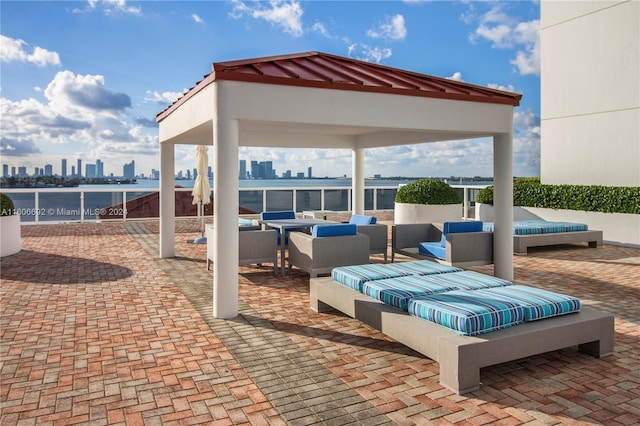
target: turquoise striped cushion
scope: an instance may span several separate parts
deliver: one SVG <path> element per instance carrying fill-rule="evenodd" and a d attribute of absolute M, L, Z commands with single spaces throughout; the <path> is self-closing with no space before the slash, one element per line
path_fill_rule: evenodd
<path fill-rule="evenodd" d="M 374 281 L 368 281 L 363 284 L 363 293 L 373 298 L 407 312 L 409 300 L 418 296 L 422 296 L 454 290 L 454 287 L 435 283 L 427 279 L 423 276 L 407 276 Z"/>
<path fill-rule="evenodd" d="M 512 285 L 510 281 L 488 275 L 483 274 L 472 271 L 461 271 L 451 273 L 423 276 L 423 279 L 435 284 L 445 287 L 451 287 L 458 290 L 472 290 L 495 287 L 500 287 Z"/>
<path fill-rule="evenodd" d="M 427 260 L 415 261 L 386 264 L 390 269 L 405 273 L 405 275 L 426 275 L 446 273 L 462 271 L 462 269 L 452 266 L 443 265 L 433 261 Z"/>
<path fill-rule="evenodd" d="M 333 268 L 331 275 L 333 280 L 339 283 L 347 286 L 357 291 L 362 292 L 362 287 L 364 283 L 369 281 L 397 277 L 405 275 L 411 275 L 407 272 L 389 268 L 387 264 L 368 264 L 364 265 L 359 265 Z"/>
<path fill-rule="evenodd" d="M 513 229 L 514 235 L 525 235 L 542 234 L 564 232 L 569 232 L 584 231 L 588 230 L 588 226 L 586 224 L 567 222 L 557 222 L 538 220 L 529 220 L 525 221 L 513 221 Z M 494 224 L 491 222 L 483 222 L 483 231 L 494 231 Z"/>
<path fill-rule="evenodd" d="M 417 261 L 386 264 L 370 264 L 340 267 L 332 269 L 332 279 L 337 282 L 345 285 L 362 293 L 362 286 L 365 282 L 404 276 L 438 274 L 458 271 L 462 271 L 460 268 L 439 264 L 435 262 L 425 260 Z"/>
<path fill-rule="evenodd" d="M 409 314 L 428 320 L 453 330 L 464 335 L 472 336 L 490 332 L 522 323 L 524 319 L 523 308 L 516 303 L 503 300 L 498 300 L 484 297 L 478 292 L 461 290 L 410 299 L 408 307 Z"/>
<path fill-rule="evenodd" d="M 517 303 L 523 308 L 526 322 L 580 311 L 580 300 L 575 297 L 540 289 L 522 285 L 514 285 L 508 287 L 485 289 L 476 291 L 484 296 L 500 300 L 509 300 Z"/>

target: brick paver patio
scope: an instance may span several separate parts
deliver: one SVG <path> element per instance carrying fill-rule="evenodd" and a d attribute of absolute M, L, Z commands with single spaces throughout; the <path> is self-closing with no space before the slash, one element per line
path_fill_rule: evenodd
<path fill-rule="evenodd" d="M 240 267 L 240 315 L 231 321 L 212 318 L 211 272 L 205 269 L 206 245 L 187 244 L 187 239 L 198 234 L 197 221 L 179 221 L 176 237 L 177 258 L 158 259 L 158 222 L 141 222 L 22 226 L 24 251 L 1 260 L 0 424 L 4 425 L 61 424 L 251 424 L 255 425 L 434 424 L 640 424 L 640 249 L 609 246 L 591 250 L 581 245 L 531 250 L 531 254 L 513 258 L 517 282 L 576 295 L 584 304 L 616 314 L 615 354 L 598 360 L 571 348 L 481 369 L 481 390 L 465 396 L 456 395 L 438 384 L 438 365 L 371 328 L 338 313 L 316 314 L 309 309 L 308 275 L 294 269 L 292 276 L 275 276 L 270 266 Z M 491 267 L 478 267 L 478 271 L 492 273 Z"/>

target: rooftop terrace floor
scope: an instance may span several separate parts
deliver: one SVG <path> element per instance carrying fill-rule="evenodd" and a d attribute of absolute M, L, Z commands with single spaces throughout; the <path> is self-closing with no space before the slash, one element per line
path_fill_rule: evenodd
<path fill-rule="evenodd" d="M 240 316 L 229 321 L 212 318 L 212 278 L 205 266 L 206 245 L 187 244 L 187 239 L 198 235 L 198 221 L 177 221 L 176 246 L 178 256 L 173 259 L 158 259 L 158 222 L 143 222 L 22 226 L 23 251 L 1 260 L 0 424 L 251 424 L 255 425 L 436 424 L 640 424 L 640 249 L 610 246 L 594 249 L 581 245 L 534 249 L 526 256 L 514 256 L 515 281 L 581 297 L 583 304 L 615 314 L 615 355 L 597 359 L 571 348 L 481 369 L 481 389 L 465 396 L 456 395 L 439 384 L 437 363 L 391 340 L 378 331 L 339 313 L 317 314 L 309 309 L 308 275 L 294 269 L 292 276 L 274 276 L 270 266 L 240 267 Z M 472 269 L 491 274 L 491 266 Z"/>

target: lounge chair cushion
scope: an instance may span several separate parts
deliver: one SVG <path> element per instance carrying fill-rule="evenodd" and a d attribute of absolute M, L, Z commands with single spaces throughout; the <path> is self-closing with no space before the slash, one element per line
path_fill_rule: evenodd
<path fill-rule="evenodd" d="M 340 223 L 336 224 L 323 224 L 314 226 L 312 232 L 312 237 L 331 237 L 335 236 L 356 235 L 357 233 L 357 225 L 353 224 L 347 224 Z"/>
<path fill-rule="evenodd" d="M 340 267 L 333 269 L 332 274 L 332 279 L 357 291 L 362 292 L 364 282 L 405 276 L 439 274 L 451 272 L 461 271 L 460 268 L 440 264 L 430 261 L 423 260 L 421 261 L 386 264 L 371 264 Z"/>
<path fill-rule="evenodd" d="M 511 286 L 512 282 L 507 280 L 484 274 L 472 271 L 462 271 L 458 272 L 424 276 L 424 280 L 427 280 L 435 284 L 443 286 L 452 287 L 458 290 L 476 290 L 497 287 Z"/>
<path fill-rule="evenodd" d="M 484 297 L 480 292 L 461 290 L 415 298 L 410 300 L 408 307 L 409 314 L 413 315 L 446 327 L 464 335 L 472 336 L 490 332 L 522 323 L 524 319 L 523 309 L 518 303 Z"/>
<path fill-rule="evenodd" d="M 483 232 L 483 222 L 479 221 L 461 221 L 459 222 L 444 222 L 441 240 L 438 242 L 421 242 L 418 246 L 419 253 L 425 255 L 441 259 L 446 259 L 446 243 L 447 235 L 453 233 Z"/>
<path fill-rule="evenodd" d="M 580 311 L 580 300 L 575 297 L 540 289 L 522 285 L 515 285 L 507 287 L 486 289 L 476 291 L 484 296 L 500 300 L 509 300 L 517 303 L 523 308 L 526 321 L 530 321 L 557 316 Z"/>
<path fill-rule="evenodd" d="M 352 215 L 349 221 L 350 224 L 362 225 L 366 225 L 375 224 L 376 222 L 376 218 L 371 216 L 359 215 Z"/>
<path fill-rule="evenodd" d="M 260 220 L 271 220 L 294 219 L 296 218 L 294 211 L 271 211 L 267 212 L 260 212 Z"/>
<path fill-rule="evenodd" d="M 424 279 L 424 276 L 419 276 L 414 275 L 373 281 L 368 281 L 363 284 L 363 293 L 373 298 L 407 312 L 410 299 L 423 296 L 455 290 L 455 287 L 445 285 Z"/>
<path fill-rule="evenodd" d="M 390 269 L 387 264 L 367 264 L 363 265 L 358 265 L 333 268 L 331 275 L 333 280 L 338 283 L 342 284 L 359 292 L 362 292 L 362 287 L 365 282 L 375 280 L 398 277 L 408 275 L 412 275 L 407 271 L 402 271 L 398 269 Z"/>
<path fill-rule="evenodd" d="M 434 257 L 440 259 L 446 259 L 446 247 L 442 246 L 440 242 L 423 242 L 418 244 L 418 249 L 419 253 L 428 256 Z"/>
<path fill-rule="evenodd" d="M 580 223 L 564 222 L 557 222 L 538 220 L 526 220 L 524 221 L 513 221 L 513 231 L 514 235 L 525 235 L 546 234 L 564 232 L 588 231 L 588 225 Z M 493 231 L 494 227 L 494 222 L 486 222 L 482 224 L 485 231 Z"/>

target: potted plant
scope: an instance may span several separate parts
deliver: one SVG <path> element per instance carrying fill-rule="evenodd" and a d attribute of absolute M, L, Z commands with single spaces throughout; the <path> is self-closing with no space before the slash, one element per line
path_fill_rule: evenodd
<path fill-rule="evenodd" d="M 15 209 L 13 201 L 4 193 L 0 193 L 0 257 L 5 257 L 17 253 L 21 250 L 21 241 L 20 216 L 15 213 Z"/>
<path fill-rule="evenodd" d="M 398 224 L 417 223 L 436 223 L 450 221 L 460 220 L 462 216 L 462 201 L 457 191 L 449 185 L 441 180 L 431 179 L 422 179 L 400 187 L 396 195 L 394 210 L 394 223 Z"/>

